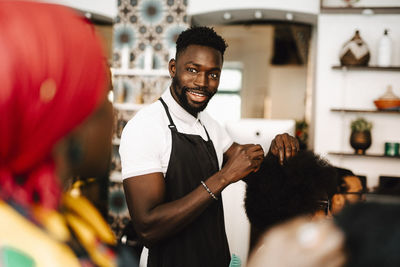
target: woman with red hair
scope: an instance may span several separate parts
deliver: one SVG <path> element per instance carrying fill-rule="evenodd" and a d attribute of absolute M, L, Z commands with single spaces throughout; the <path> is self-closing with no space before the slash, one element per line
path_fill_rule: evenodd
<path fill-rule="evenodd" d="M 61 194 L 67 187 L 69 178 L 75 176 L 103 177 L 108 172 L 111 144 L 112 118 L 112 106 L 106 97 L 108 87 L 105 61 L 101 45 L 92 25 L 85 19 L 66 7 L 41 3 L 5 0 L 0 2 L 0 146 L 0 266 L 6 267 L 11 266 L 115 266 L 117 261 L 114 251 L 110 248 L 115 244 L 115 238 L 97 210 L 84 198 Z"/>

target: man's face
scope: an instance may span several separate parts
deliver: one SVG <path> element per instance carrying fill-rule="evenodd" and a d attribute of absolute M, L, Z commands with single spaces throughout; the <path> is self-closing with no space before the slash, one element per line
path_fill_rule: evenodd
<path fill-rule="evenodd" d="M 347 176 L 343 178 L 344 182 L 343 186 L 346 188 L 345 192 L 341 193 L 335 194 L 332 199 L 332 213 L 335 214 L 339 213 L 346 205 L 354 203 L 365 200 L 365 196 L 363 192 L 363 189 L 361 181 L 358 176 Z"/>
<path fill-rule="evenodd" d="M 169 64 L 169 68 L 172 79 L 171 92 L 175 100 L 187 111 L 194 116 L 197 117 L 197 113 L 204 110 L 212 97 L 217 91 L 223 62 L 221 53 L 217 50 L 211 47 L 196 45 L 191 45 L 179 54 L 177 60 L 171 60 Z"/>

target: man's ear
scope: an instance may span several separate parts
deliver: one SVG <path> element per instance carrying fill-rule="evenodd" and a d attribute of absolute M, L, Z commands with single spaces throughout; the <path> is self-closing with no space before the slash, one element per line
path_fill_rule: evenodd
<path fill-rule="evenodd" d="M 332 204 L 331 202 L 332 209 L 332 213 L 335 214 L 336 214 L 342 210 L 345 205 L 346 201 L 345 200 L 345 196 L 344 198 L 343 194 L 334 194 L 332 198 Z"/>
<path fill-rule="evenodd" d="M 171 78 L 174 78 L 176 74 L 176 61 L 175 59 L 171 59 L 169 62 L 169 73 Z"/>

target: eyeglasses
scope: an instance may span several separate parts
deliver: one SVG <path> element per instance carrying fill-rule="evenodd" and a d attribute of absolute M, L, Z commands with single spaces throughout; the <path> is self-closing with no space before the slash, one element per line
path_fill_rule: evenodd
<path fill-rule="evenodd" d="M 330 201 L 329 199 L 327 200 L 319 200 L 317 201 L 319 208 L 319 210 L 323 210 L 327 216 L 329 214 L 330 206 Z"/>
<path fill-rule="evenodd" d="M 364 197 L 365 193 L 363 192 L 344 192 L 340 194 L 345 195 L 356 196 L 358 200 L 362 201 L 363 199 L 364 201 Z"/>

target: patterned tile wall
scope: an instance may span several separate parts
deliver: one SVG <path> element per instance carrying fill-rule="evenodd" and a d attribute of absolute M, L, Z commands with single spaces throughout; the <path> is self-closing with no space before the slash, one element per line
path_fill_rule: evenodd
<path fill-rule="evenodd" d="M 116 69 L 120 68 L 122 63 L 123 51 L 128 51 L 129 55 L 129 62 L 128 67 L 132 69 L 143 69 L 144 65 L 144 53 L 147 46 L 151 46 L 153 51 L 153 69 L 167 69 L 172 47 L 174 49 L 176 39 L 180 32 L 189 26 L 186 10 L 187 4 L 187 0 L 118 0 L 118 14 L 114 27 L 113 50 L 113 58 L 112 67 Z M 119 103 L 130 103 L 143 104 L 150 103 L 156 100 L 167 87 L 170 82 L 168 75 L 160 76 L 130 76 L 116 75 L 113 77 L 114 91 L 114 102 Z M 123 193 L 122 183 L 117 182 L 110 182 L 108 203 L 109 209 L 109 216 L 108 220 L 117 237 L 121 236 L 122 230 L 129 220 L 129 215 Z"/>
<path fill-rule="evenodd" d="M 169 60 L 169 52 L 170 48 L 174 47 L 177 35 L 183 30 L 188 27 L 186 11 L 187 0 L 118 0 L 118 6 L 119 12 L 114 26 L 113 61 L 113 67 L 121 67 L 121 49 L 125 46 L 129 46 L 130 58 L 130 67 L 135 68 L 143 68 L 144 49 L 150 44 L 154 50 L 154 68 L 166 68 Z"/>

